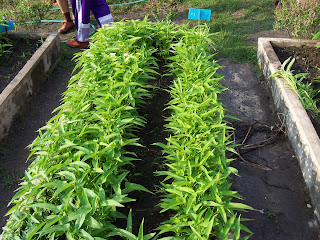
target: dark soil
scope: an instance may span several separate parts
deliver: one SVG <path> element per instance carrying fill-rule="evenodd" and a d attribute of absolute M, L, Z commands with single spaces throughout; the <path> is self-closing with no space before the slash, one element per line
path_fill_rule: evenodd
<path fill-rule="evenodd" d="M 9 39 L 8 43 L 12 44 L 14 46 L 4 49 L 9 52 L 4 53 L 0 60 L 0 94 L 4 89 L 17 74 L 31 57 L 37 49 L 41 44 L 38 40 L 34 40 L 25 38 L 20 38 L 18 39 Z"/>
<path fill-rule="evenodd" d="M 272 44 L 273 47 L 281 63 L 282 63 L 289 58 L 295 58 L 295 61 L 292 67 L 292 71 L 293 69 L 295 74 L 300 73 L 309 73 L 309 77 L 308 78 L 310 82 L 315 86 L 313 87 L 320 89 L 320 82 L 315 81 L 315 77 L 316 78 L 320 76 L 320 49 L 318 48 L 312 48 L 304 46 L 300 47 L 302 48 L 298 48 L 290 47 L 282 48 L 274 44 Z"/>
<path fill-rule="evenodd" d="M 144 117 L 147 123 L 144 127 L 139 130 L 136 134 L 141 143 L 145 147 L 130 147 L 128 150 L 136 153 L 140 161 L 136 161 L 134 166 L 129 169 L 132 176 L 129 181 L 135 183 L 142 185 L 155 194 L 134 191 L 128 195 L 137 201 L 127 204 L 126 205 L 126 210 L 118 209 L 127 215 L 130 209 L 132 209 L 133 225 L 133 231 L 137 236 L 140 224 L 144 218 L 144 232 L 145 234 L 153 232 L 163 221 L 168 220 L 170 216 L 170 212 L 160 213 L 161 209 L 158 205 L 160 202 L 160 193 L 158 192 L 161 186 L 160 183 L 164 178 L 153 174 L 157 171 L 163 170 L 163 157 L 161 148 L 152 144 L 159 142 L 166 143 L 166 138 L 169 137 L 169 132 L 165 131 L 165 118 L 170 116 L 169 110 L 165 110 L 167 104 L 170 100 L 169 92 L 167 91 L 172 81 L 172 77 L 165 76 L 167 77 L 153 76 L 156 78 L 148 81 L 149 84 L 157 87 L 153 91 L 151 99 L 146 99 L 145 105 L 139 109 L 139 115 Z M 162 75 L 166 73 L 168 69 L 165 67 L 163 62 L 158 62 L 159 69 L 154 69 Z M 126 222 L 119 221 L 115 224 L 125 229 L 126 225 Z"/>
<path fill-rule="evenodd" d="M 237 147 L 237 154 L 228 155 L 235 160 L 230 164 L 238 170 L 239 175 L 232 176 L 232 188 L 245 198 L 241 201 L 257 210 L 255 211 L 241 212 L 241 217 L 254 220 L 242 223 L 255 234 L 249 239 L 260 240 L 318 240 L 319 226 L 310 199 L 310 195 L 303 178 L 300 167 L 289 140 L 286 135 L 282 115 L 278 114 L 272 99 L 270 90 L 263 80 L 260 84 L 252 68 L 247 64 L 235 64 L 226 59 L 220 59 L 219 64 L 225 67 L 218 72 L 225 76 L 221 83 L 230 89 L 219 96 L 225 108 L 233 116 L 240 120 L 229 120 L 231 126 L 235 129 L 233 138 L 236 144 L 242 144 Z"/>

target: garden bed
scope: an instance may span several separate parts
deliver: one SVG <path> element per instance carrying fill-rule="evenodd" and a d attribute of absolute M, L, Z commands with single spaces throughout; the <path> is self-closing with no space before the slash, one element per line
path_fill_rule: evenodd
<path fill-rule="evenodd" d="M 21 107 L 28 101 L 33 94 L 37 92 L 41 85 L 46 79 L 48 75 L 52 70 L 57 62 L 60 48 L 60 42 L 57 34 L 51 34 L 9 33 L 10 38 L 25 38 L 36 39 L 47 38 L 43 43 L 27 62 L 24 66 L 8 85 L 5 87 L 0 96 L 0 139 L 6 135 L 11 125 L 12 120 Z"/>
<path fill-rule="evenodd" d="M 0 91 L 1 93 L 4 89 L 17 74 L 22 68 L 34 53 L 41 44 L 38 40 L 34 39 L 22 38 L 16 38 L 10 39 L 9 37 L 9 42 L 13 46 L 5 48 L 6 53 L 2 55 L 0 62 Z"/>
<path fill-rule="evenodd" d="M 315 89 L 319 89 L 318 95 L 314 96 L 320 100 L 320 50 L 314 47 L 300 46 L 302 47 L 280 47 L 275 44 L 271 44 L 277 56 L 282 64 L 289 58 L 293 59 L 294 57 L 295 60 L 291 68 L 291 70 L 294 75 L 302 73 L 309 73 L 303 81 L 303 82 L 309 84 Z M 319 136 L 320 132 L 320 119 L 314 115 L 311 111 L 307 111 L 308 114 Z M 318 80 L 315 78 L 319 78 Z M 318 108 L 320 107 L 318 104 Z"/>
<path fill-rule="evenodd" d="M 312 201 L 315 207 L 315 212 L 319 219 L 320 216 L 320 194 L 319 190 L 320 182 L 320 140 L 312 123 L 308 115 L 304 109 L 297 95 L 290 89 L 289 89 L 281 78 L 271 77 L 269 76 L 281 69 L 281 64 L 271 44 L 281 47 L 314 47 L 320 44 L 318 41 L 268 38 L 259 38 L 258 55 L 259 63 L 268 82 L 276 105 L 280 112 L 284 114 L 285 118 L 287 134 L 295 151 L 297 157 L 307 185 L 310 191 Z"/>
<path fill-rule="evenodd" d="M 215 72 L 220 66 L 206 54 L 207 45 L 211 43 L 208 27 L 197 28 L 199 35 L 195 38 L 195 31 L 182 27 L 177 29 L 171 25 L 163 24 L 151 24 L 144 20 L 138 24 L 134 22 L 118 23 L 114 29 L 103 28 L 95 37 L 89 50 L 78 58 L 78 65 L 82 68 L 71 80 L 58 112 L 39 132 L 39 136 L 30 146 L 32 163 L 26 171 L 24 181 L 12 201 L 13 206 L 9 212 L 10 217 L 3 233 L 3 238 L 37 236 L 41 239 L 54 238 L 105 238 L 114 236 L 135 238 L 135 233 L 142 237 L 143 221 L 135 220 L 141 227 L 132 229 L 131 212 L 127 213 L 127 224 L 123 227 L 116 222 L 123 217 L 121 209 L 134 207 L 132 196 L 136 196 L 139 202 L 149 199 L 139 198 L 143 195 L 132 191 L 137 190 L 151 193 L 145 187 L 150 180 L 152 189 L 157 184 L 147 176 L 139 176 L 136 168 L 144 169 L 144 162 L 136 165 L 138 152 L 133 152 L 132 148 L 141 144 L 137 132 L 145 126 L 147 135 L 154 136 L 158 131 L 149 116 L 155 112 L 143 111 L 143 106 L 158 90 L 145 83 L 158 65 L 155 56 L 165 58 L 171 73 L 175 78 L 170 88 L 170 101 L 167 108 L 171 111 L 165 127 L 170 134 L 166 142 L 148 142 L 159 139 L 148 138 L 144 144 L 155 144 L 161 148 L 148 150 L 158 154 L 162 152 L 165 159 L 156 173 L 156 178 L 165 179 L 158 184 L 161 191 L 152 194 L 160 193 L 161 197 L 158 209 L 170 215 L 169 220 L 161 225 L 161 233 L 182 238 L 193 238 L 197 236 L 226 238 L 229 234 L 233 234 L 235 239 L 240 239 L 240 231 L 250 233 L 248 229 L 241 224 L 242 219 L 238 211 L 252 208 L 236 201 L 241 197 L 234 191 L 230 191 L 230 174 L 237 173 L 235 169 L 229 166 L 231 159 L 226 158 L 226 151 L 233 151 L 229 137 L 229 130 L 224 119 L 224 110 L 216 95 L 225 89 L 218 83 L 221 76 Z M 158 117 L 165 102 L 165 97 L 162 104 L 152 101 L 146 108 L 159 111 Z M 151 166 L 159 164 L 157 156 L 151 161 L 149 151 L 141 155 Z M 149 232 L 144 238 L 149 239 L 155 235 Z M 133 180 L 137 178 L 145 184 L 140 185 Z M 157 211 L 155 200 L 150 208 Z M 150 120 L 151 126 L 145 125 L 146 119 Z M 168 83 L 163 85 L 157 83 L 157 87 L 165 87 Z M 190 55 L 186 56 L 187 49 L 191 50 Z M 181 62 L 190 66 L 186 69 Z M 156 104 L 160 108 L 152 109 Z M 156 231 L 152 225 L 150 231 Z M 111 44 L 106 49 L 106 43 Z M 148 214 L 148 209 L 143 210 Z"/>
<path fill-rule="evenodd" d="M 313 221 L 312 208 L 307 206 L 310 202 L 308 198 L 308 193 L 304 188 L 296 161 L 288 144 L 284 137 L 280 134 L 271 148 L 262 147 L 247 154 L 240 152 L 246 161 L 254 162 L 258 164 L 236 161 L 232 163 L 239 171 L 240 177 L 233 176 L 234 190 L 239 191 L 246 199 L 242 201 L 259 210 L 241 214 L 245 218 L 256 219 L 245 223 L 254 233 L 253 239 L 302 239 L 302 236 L 314 240 L 316 235 L 316 225 Z M 258 117 L 254 119 L 255 125 L 246 122 L 237 122 L 232 124 L 236 129 L 236 143 L 241 142 L 245 137 L 249 144 L 261 140 L 272 131 L 265 124 L 276 125 L 260 116 L 268 116 L 273 119 L 270 112 L 265 109 L 273 105 L 269 103 L 267 94 L 262 90 L 257 88 L 258 82 L 253 76 L 254 72 L 242 72 L 248 68 L 247 64 L 232 64 L 227 61 L 221 61 L 220 65 L 229 66 L 221 73 L 226 76 L 223 84 L 231 89 L 233 94 L 229 103 L 236 104 L 235 109 L 231 108 L 232 115 L 241 118 L 248 113 L 248 100 L 252 105 L 252 112 L 256 113 Z M 156 79 L 148 81 L 148 83 L 161 88 L 152 90 L 154 98 L 146 100 L 146 106 L 139 110 L 139 115 L 147 118 L 147 124 L 144 128 L 140 128 L 137 135 L 145 147 L 136 147 L 135 151 L 141 161 L 134 161 L 135 167 L 130 168 L 133 174 L 132 181 L 142 183 L 151 190 L 160 188 L 156 181 L 161 179 L 151 174 L 154 170 L 158 170 L 162 159 L 156 159 L 161 153 L 161 148 L 151 145 L 152 141 L 162 142 L 164 138 L 168 136 L 168 131 L 163 131 L 163 115 L 168 117 L 168 110 L 163 111 L 163 105 L 167 102 L 169 94 L 166 89 L 172 78 L 155 75 Z M 15 126 L 8 141 L 9 149 L 6 157 L 1 157 L 1 161 L 11 168 L 13 164 L 22 171 L 28 166 L 25 162 L 29 152 L 23 148 L 30 144 L 36 136 L 36 130 L 45 124 L 50 118 L 50 112 L 55 108 L 51 106 L 52 102 L 58 107 L 61 92 L 56 92 L 55 88 L 61 88 L 69 78 L 72 69 L 57 75 L 64 68 L 65 64 L 61 64 L 61 68 L 58 68 L 45 84 L 40 93 L 41 97 L 36 100 L 26 109 L 24 114 Z M 159 215 L 159 207 L 152 207 L 159 202 L 159 198 L 152 194 L 140 192 L 133 193 L 129 197 L 137 198 L 136 202 L 128 203 L 126 208 L 118 208 L 126 214 L 132 209 L 134 233 L 138 231 L 142 218 L 144 218 L 144 232 L 151 232 L 158 223 L 167 218 L 166 212 Z M 266 105 L 261 112 L 257 105 L 261 100 L 255 98 L 263 96 L 262 102 Z M 158 62 L 159 68 L 155 69 L 161 74 L 169 72 Z M 2 197 L 6 201 L 1 205 L 5 207 L 11 197 Z M 127 221 L 123 221 L 119 226 L 125 229 Z M 250 137 L 246 138 L 247 132 L 252 127 Z M 244 95 L 246 99 L 239 98 L 239 94 Z M 265 123 L 261 127 L 256 121 Z M 13 190 L 6 194 L 13 196 Z M 267 166 L 268 170 L 264 171 L 263 166 Z M 236 79 L 229 79 L 232 75 Z M 51 98 L 55 94 L 55 101 Z M 2 218 L 3 225 L 6 218 Z M 315 226 L 311 229 L 309 224 Z M 31 117 L 29 112 L 34 112 Z M 5 208 L 1 213 L 6 213 Z M 70 62 L 70 58 L 64 62 Z M 243 105 L 237 105 L 243 101 Z M 253 88 L 257 92 L 252 92 Z M 153 219 L 158 219 L 155 223 Z"/>

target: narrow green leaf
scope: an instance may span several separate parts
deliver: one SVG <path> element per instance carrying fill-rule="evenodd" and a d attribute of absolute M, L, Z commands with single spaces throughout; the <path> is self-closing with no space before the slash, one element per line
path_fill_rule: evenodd
<path fill-rule="evenodd" d="M 28 233 L 26 235 L 26 240 L 31 240 L 32 238 L 38 231 L 46 222 L 45 222 L 38 224 L 33 226 L 33 227 L 29 229 Z"/>
<path fill-rule="evenodd" d="M 107 205 L 105 206 L 113 207 L 111 206 L 119 207 L 123 207 L 125 206 L 121 204 L 113 199 L 108 199 L 103 202 Z"/>
<path fill-rule="evenodd" d="M 66 179 L 74 181 L 76 180 L 76 178 L 74 174 L 75 173 L 73 173 L 69 171 L 62 171 L 57 174 L 65 177 L 66 177 Z"/>
<path fill-rule="evenodd" d="M 130 209 L 127 220 L 127 224 L 126 229 L 128 232 L 132 233 L 132 209 Z"/>
<path fill-rule="evenodd" d="M 219 206 L 217 207 L 220 214 L 224 222 L 227 223 L 227 216 L 225 210 L 223 206 Z"/>
<path fill-rule="evenodd" d="M 87 232 L 83 229 L 80 230 L 82 237 L 86 240 L 94 240 L 94 238 Z"/>
<path fill-rule="evenodd" d="M 143 218 L 139 228 L 138 239 L 139 240 L 143 240 L 143 228 L 144 220 Z"/>
<path fill-rule="evenodd" d="M 130 232 L 126 231 L 127 230 L 117 228 L 116 231 L 119 235 L 125 238 L 128 238 L 130 240 L 137 240 L 136 236 Z"/>
<path fill-rule="evenodd" d="M 28 207 L 33 208 L 42 208 L 50 210 L 54 213 L 58 213 L 61 209 L 61 206 L 53 205 L 55 204 L 45 203 L 35 203 L 37 204 L 33 204 Z"/>
<path fill-rule="evenodd" d="M 150 191 L 146 188 L 143 186 L 142 185 L 128 182 L 126 182 L 125 185 L 125 190 L 124 188 L 123 193 L 128 193 L 136 190 L 141 191 L 147 192 L 153 194 L 154 194 L 154 193 Z"/>

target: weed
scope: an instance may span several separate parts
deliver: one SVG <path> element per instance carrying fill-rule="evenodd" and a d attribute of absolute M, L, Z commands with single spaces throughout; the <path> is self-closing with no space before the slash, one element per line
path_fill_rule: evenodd
<path fill-rule="evenodd" d="M 274 223 L 278 223 L 278 220 L 276 214 L 273 212 L 267 212 L 267 217 L 273 221 Z M 277 230 L 278 228 L 280 226 L 277 226 Z"/>
<path fill-rule="evenodd" d="M 28 21 L 32 21 L 34 23 L 32 24 L 28 24 L 27 23 L 26 28 L 30 30 L 34 29 L 35 25 L 40 22 L 40 20 L 44 19 L 44 17 L 49 8 L 51 8 L 51 3 L 48 2 L 43 0 L 36 0 L 32 1 L 26 0 L 15 1 L 7 0 L 1 0 L 2 4 L 0 4 L 0 12 L 2 11 L 4 12 L 3 16 L 4 20 L 12 19 L 14 20 L 16 24 L 23 24 Z"/>
<path fill-rule="evenodd" d="M 5 157 L 7 156 L 9 152 L 8 145 L 6 141 L 1 141 L 0 144 L 0 155 L 1 157 Z"/>
<path fill-rule="evenodd" d="M 175 0 L 163 1 L 165 0 L 152 0 L 151 3 L 151 8 L 153 15 L 156 20 L 157 21 L 161 21 L 165 20 L 168 21 L 172 21 L 175 17 L 176 16 L 178 11 L 177 6 L 177 1 Z"/>
<path fill-rule="evenodd" d="M 269 212 L 268 211 L 267 216 L 269 219 L 274 219 L 276 216 L 276 214 L 272 212 Z"/>
<path fill-rule="evenodd" d="M 9 189 L 16 185 L 18 182 L 23 176 L 23 172 L 21 171 L 15 171 L 11 169 L 7 169 L 3 167 L 0 167 L 0 188 L 3 189 Z"/>
<path fill-rule="evenodd" d="M 273 6 L 272 0 L 256 1 L 258 0 L 249 0 L 245 1 L 239 0 L 215 0 L 203 1 L 187 0 L 183 3 L 191 7 L 207 8 L 212 10 L 212 19 L 208 24 L 212 32 L 216 32 L 219 37 L 215 39 L 217 52 L 217 57 L 226 57 L 235 62 L 241 63 L 246 62 L 256 65 L 256 55 L 257 47 L 249 44 L 247 44 L 251 34 L 262 31 L 271 30 L 273 29 L 273 23 L 274 19 L 273 14 L 274 7 Z"/>
<path fill-rule="evenodd" d="M 0 57 L 3 58 L 3 55 L 6 53 L 11 53 L 10 47 L 12 47 L 12 43 L 10 42 L 9 38 L 5 37 L 7 36 L 3 34 L 0 34 Z M 0 26 L 5 26 L 5 24 L 0 22 Z M 0 19 L 1 21 L 1 17 Z"/>

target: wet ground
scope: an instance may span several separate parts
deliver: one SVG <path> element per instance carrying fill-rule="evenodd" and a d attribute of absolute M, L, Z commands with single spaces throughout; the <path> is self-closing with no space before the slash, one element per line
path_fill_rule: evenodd
<path fill-rule="evenodd" d="M 239 170 L 239 176 L 233 177 L 233 187 L 245 198 L 243 202 L 258 210 L 242 213 L 243 217 L 255 219 L 244 224 L 254 233 L 252 239 L 259 240 L 277 239 L 282 240 L 305 240 L 318 239 L 319 227 L 309 196 L 299 165 L 289 141 L 285 134 L 285 129 L 282 116 L 277 114 L 269 90 L 262 80 L 261 83 L 248 64 L 234 64 L 225 59 L 220 59 L 219 64 L 226 67 L 219 71 L 226 77 L 221 83 L 232 91 L 226 92 L 220 97 L 229 113 L 240 120 L 230 120 L 231 125 L 235 128 L 235 142 L 242 145 L 237 148 L 241 155 L 232 157 L 236 158 L 232 165 Z"/>

